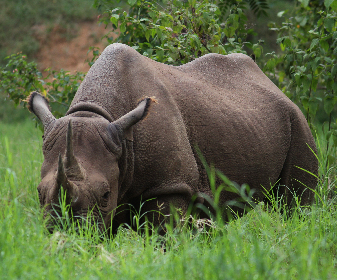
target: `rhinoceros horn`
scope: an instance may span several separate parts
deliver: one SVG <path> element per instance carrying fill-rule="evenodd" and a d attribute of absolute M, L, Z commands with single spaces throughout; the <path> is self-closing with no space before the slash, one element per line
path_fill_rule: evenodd
<path fill-rule="evenodd" d="M 66 193 L 67 198 L 67 202 L 71 202 L 69 201 L 76 202 L 78 199 L 78 187 L 73 183 L 69 181 L 65 172 L 64 164 L 62 158 L 60 153 L 58 162 L 57 179 L 56 178 L 57 186 L 57 193 L 59 193 L 59 192 L 61 185 Z"/>
<path fill-rule="evenodd" d="M 77 185 L 71 181 L 80 181 L 84 179 L 84 175 L 83 168 L 81 167 L 74 154 L 73 146 L 72 141 L 73 143 L 72 130 L 72 124 L 71 119 L 68 124 L 66 139 L 66 146 L 65 159 L 63 162 L 61 154 L 59 154 L 57 176 L 57 188 L 59 192 L 61 185 L 67 194 L 67 202 L 73 201 L 73 203 L 77 201 L 79 193 Z"/>
<path fill-rule="evenodd" d="M 71 119 L 68 124 L 68 126 L 66 138 L 66 146 L 65 161 L 64 165 L 65 169 L 65 173 L 67 177 L 71 180 L 76 181 L 80 181 L 84 179 L 84 173 L 83 169 L 80 165 L 75 156 L 74 153 L 73 147 L 72 124 Z"/>

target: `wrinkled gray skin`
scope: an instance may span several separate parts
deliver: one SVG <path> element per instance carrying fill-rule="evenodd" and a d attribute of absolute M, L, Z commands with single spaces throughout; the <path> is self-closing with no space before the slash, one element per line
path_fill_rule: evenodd
<path fill-rule="evenodd" d="M 139 202 L 154 198 L 143 207 L 144 211 L 161 209 L 164 214 L 169 213 L 169 203 L 186 210 L 193 196 L 201 193 L 212 196 L 206 173 L 196 152 L 197 145 L 208 163 L 213 164 L 232 180 L 240 184 L 246 183 L 255 191 L 255 199 L 263 200 L 263 188 L 270 189 L 277 181 L 280 185 L 279 191 L 285 198 L 291 200 L 292 190 L 301 195 L 302 203 L 309 203 L 314 195 L 304 185 L 312 189 L 316 188 L 316 178 L 298 167 L 317 175 L 317 160 L 311 149 L 316 152 L 314 140 L 303 114 L 263 73 L 248 56 L 241 54 L 222 55 L 209 54 L 183 66 L 175 67 L 155 62 L 141 55 L 131 48 L 121 44 L 114 44 L 107 47 L 85 77 L 65 117 L 56 120 L 51 114 L 46 100 L 37 93 L 32 93 L 29 100 L 30 110 L 36 114 L 44 125 L 44 139 L 43 146 L 44 160 L 41 172 L 42 180 L 38 187 L 41 205 L 48 211 L 57 203 L 61 184 L 66 190 L 74 215 L 86 216 L 88 209 L 93 209 L 94 216 L 109 229 L 112 221 L 114 230 L 120 223 L 129 222 L 129 216 L 122 206 L 115 211 L 117 206 L 131 204 L 138 208 Z M 237 198 L 236 194 L 224 191 L 221 196 L 221 203 Z M 149 218 L 157 225 L 160 221 L 155 217 Z M 200 194 L 197 203 L 205 203 Z"/>

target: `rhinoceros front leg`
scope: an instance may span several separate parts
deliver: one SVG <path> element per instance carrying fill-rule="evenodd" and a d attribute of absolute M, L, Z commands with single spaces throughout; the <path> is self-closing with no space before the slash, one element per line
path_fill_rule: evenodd
<path fill-rule="evenodd" d="M 190 198 L 180 194 L 171 194 L 167 195 L 162 195 L 153 199 L 145 201 L 140 212 L 144 214 L 141 219 L 141 224 L 147 219 L 154 228 L 161 234 L 165 234 L 166 230 L 165 224 L 173 222 L 175 226 L 176 222 L 175 217 L 171 216 L 173 215 L 172 209 L 178 215 L 178 219 L 184 217 L 189 207 L 191 202 Z"/>
<path fill-rule="evenodd" d="M 154 227 L 158 229 L 160 233 L 165 233 L 165 223 L 168 223 L 174 220 L 172 216 L 172 210 L 177 213 L 180 217 L 184 217 L 189 207 L 192 206 L 194 192 L 193 192 L 191 187 L 187 184 L 182 182 L 183 183 L 164 184 L 160 186 L 142 194 L 141 198 L 137 199 L 137 204 L 139 203 L 140 214 L 142 218 L 140 223 L 142 223 L 147 219 Z"/>

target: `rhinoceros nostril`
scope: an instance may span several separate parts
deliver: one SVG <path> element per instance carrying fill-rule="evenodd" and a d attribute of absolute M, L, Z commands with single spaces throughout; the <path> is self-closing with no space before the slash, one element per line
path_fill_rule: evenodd
<path fill-rule="evenodd" d="M 110 192 L 111 191 L 108 191 L 104 193 L 103 198 L 103 199 L 107 200 L 109 198 Z"/>

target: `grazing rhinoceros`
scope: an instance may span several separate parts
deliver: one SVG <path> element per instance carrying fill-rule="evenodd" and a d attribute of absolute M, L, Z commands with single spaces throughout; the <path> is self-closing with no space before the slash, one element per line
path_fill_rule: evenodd
<path fill-rule="evenodd" d="M 163 213 L 168 214 L 170 202 L 185 211 L 192 197 L 201 193 L 212 197 L 207 175 L 196 151 L 197 146 L 206 160 L 220 170 L 230 179 L 240 184 L 247 183 L 255 192 L 255 199 L 264 200 L 263 187 L 269 189 L 277 183 L 281 194 L 290 200 L 294 191 L 302 197 L 302 203 L 309 203 L 313 192 L 306 188 L 315 189 L 317 179 L 303 169 L 317 175 L 317 159 L 312 151 L 316 151 L 314 140 L 303 114 L 264 74 L 249 56 L 241 54 L 222 55 L 209 54 L 184 65 L 176 67 L 158 63 L 137 53 L 134 49 L 122 44 L 114 44 L 107 47 L 89 71 L 77 92 L 65 117 L 55 119 L 49 109 L 47 100 L 36 92 L 29 96 L 29 109 L 42 121 L 44 128 L 43 153 L 44 157 L 41 173 L 42 180 L 38 187 L 40 202 L 49 211 L 58 204 L 61 184 L 67 192 L 67 198 L 74 214 L 83 217 L 90 209 L 99 222 L 109 228 L 113 218 L 113 228 L 129 220 L 129 213 L 114 210 L 121 205 L 131 204 L 137 208 L 140 202 L 153 199 L 143 205 L 143 211 L 156 210 L 160 206 Z M 220 200 L 222 204 L 237 197 L 236 193 L 224 191 Z M 198 203 L 203 203 L 203 198 L 199 194 Z"/>

